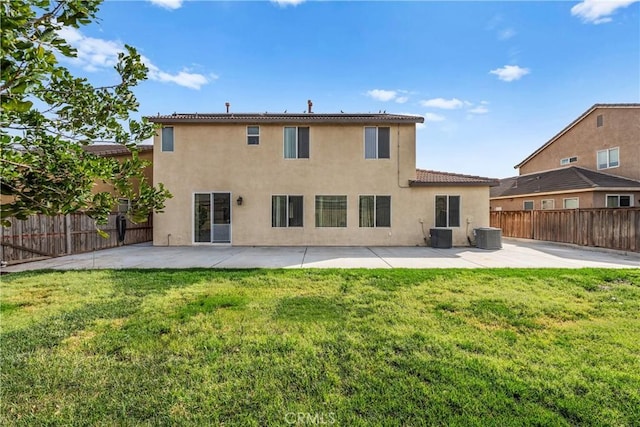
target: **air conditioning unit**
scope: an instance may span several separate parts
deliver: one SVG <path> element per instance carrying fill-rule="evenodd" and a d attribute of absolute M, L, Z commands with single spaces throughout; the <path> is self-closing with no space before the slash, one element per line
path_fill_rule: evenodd
<path fill-rule="evenodd" d="M 474 229 L 476 240 L 476 247 L 482 249 L 502 249 L 501 236 L 501 228 L 486 227 L 484 228 L 480 228 Z"/>
<path fill-rule="evenodd" d="M 430 228 L 431 246 L 433 248 L 452 248 L 452 230 L 443 228 Z"/>

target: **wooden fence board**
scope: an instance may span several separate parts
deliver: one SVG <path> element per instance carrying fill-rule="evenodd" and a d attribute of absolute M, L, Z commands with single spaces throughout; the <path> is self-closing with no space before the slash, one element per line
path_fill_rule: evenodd
<path fill-rule="evenodd" d="M 494 211 L 490 213 L 490 223 L 492 227 L 502 228 L 502 236 L 558 242 L 628 251 L 640 252 L 640 208 L 594 208 L 592 209 L 553 210 L 507 211 Z"/>
<path fill-rule="evenodd" d="M 111 214 L 106 225 L 98 227 L 109 234 L 109 238 L 103 238 L 98 235 L 94 221 L 90 218 L 83 214 L 70 214 L 65 216 L 61 215 L 50 217 L 42 215 L 33 215 L 23 221 L 12 219 L 10 227 L 2 227 L 2 232 L 0 236 L 1 247 L 0 252 L 0 259 L 9 263 L 40 259 L 44 256 L 56 256 L 86 252 L 119 246 L 116 224 L 117 214 Z M 124 244 L 132 244 L 146 242 L 152 240 L 153 227 L 150 220 L 144 223 L 134 224 L 127 220 L 127 230 Z"/>

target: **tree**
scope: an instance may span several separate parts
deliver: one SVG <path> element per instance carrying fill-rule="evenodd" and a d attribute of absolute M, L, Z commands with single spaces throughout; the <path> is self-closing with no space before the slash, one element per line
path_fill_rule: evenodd
<path fill-rule="evenodd" d="M 131 115 L 139 106 L 131 89 L 146 78 L 148 70 L 135 49 L 128 45 L 120 55 L 115 69 L 118 75 L 117 83 L 110 86 L 95 87 L 85 78 L 74 77 L 57 59 L 63 57 L 75 58 L 78 52 L 58 34 L 63 27 L 78 28 L 95 20 L 101 1 L 72 0 L 64 1 L 36 0 L 3 0 L 0 6 L 0 39 L 2 55 L 0 66 L 0 150 L 1 191 L 9 200 L 1 205 L 1 218 L 4 225 L 10 217 L 25 219 L 32 214 L 52 215 L 83 212 L 95 219 L 98 224 L 107 222 L 108 214 L 116 207 L 118 198 L 129 199 L 131 203 L 130 220 L 145 221 L 152 211 L 160 212 L 170 194 L 161 184 L 154 188 L 144 179 L 143 168 L 149 163 L 138 159 L 136 144 L 152 136 L 155 127 L 144 119 L 134 120 Z M 132 153 L 131 158 L 121 163 L 112 158 L 95 156 L 83 150 L 82 146 L 98 141 L 107 141 L 125 145 Z M 115 194 L 105 192 L 95 193 L 91 190 L 98 179 L 112 185 Z"/>

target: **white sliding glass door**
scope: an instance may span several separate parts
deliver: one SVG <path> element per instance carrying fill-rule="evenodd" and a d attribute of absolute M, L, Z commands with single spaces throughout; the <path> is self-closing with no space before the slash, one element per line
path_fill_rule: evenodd
<path fill-rule="evenodd" d="M 213 193 L 196 193 L 194 196 L 194 242 L 199 243 L 231 243 L 231 194 L 227 192 L 215 192 Z"/>

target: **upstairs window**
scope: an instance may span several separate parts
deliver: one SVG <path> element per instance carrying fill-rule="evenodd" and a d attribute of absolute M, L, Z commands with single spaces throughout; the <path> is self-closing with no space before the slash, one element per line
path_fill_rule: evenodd
<path fill-rule="evenodd" d="M 575 157 L 570 157 L 561 159 L 560 164 L 563 165 L 568 165 L 568 164 L 577 162 L 577 157 L 573 156 Z"/>
<path fill-rule="evenodd" d="M 284 127 L 284 158 L 289 159 L 294 159 L 309 158 L 309 127 Z"/>
<path fill-rule="evenodd" d="M 259 126 L 247 126 L 247 144 L 250 145 L 259 145 L 260 131 L 260 130 Z"/>
<path fill-rule="evenodd" d="M 619 166 L 619 148 L 611 148 L 613 149 L 601 150 L 597 152 L 597 168 L 600 169 L 614 168 Z"/>
<path fill-rule="evenodd" d="M 272 198 L 272 227 L 303 227 L 303 196 L 274 195 Z"/>
<path fill-rule="evenodd" d="M 161 135 L 161 152 L 174 152 L 174 127 L 163 127 Z"/>
<path fill-rule="evenodd" d="M 435 216 L 436 220 L 435 225 L 437 227 L 460 227 L 460 196 L 437 195 L 435 198 L 435 209 L 436 207 Z"/>
<path fill-rule="evenodd" d="M 365 159 L 390 159 L 390 127 L 365 127 Z"/>
<path fill-rule="evenodd" d="M 367 195 L 359 197 L 359 227 L 391 227 L 391 196 L 382 196 Z"/>
<path fill-rule="evenodd" d="M 596 118 L 596 122 L 597 127 L 602 127 L 603 125 L 603 115 L 598 115 Z"/>

